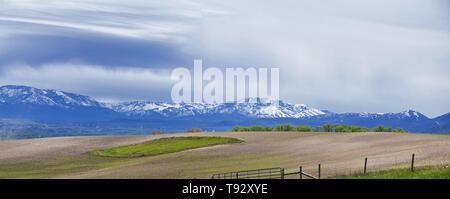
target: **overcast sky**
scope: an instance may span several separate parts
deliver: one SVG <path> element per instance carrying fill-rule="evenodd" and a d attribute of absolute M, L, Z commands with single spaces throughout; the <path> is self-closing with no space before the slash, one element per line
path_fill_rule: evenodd
<path fill-rule="evenodd" d="M 177 67 L 191 67 L 195 58 L 202 58 L 204 67 L 280 67 L 280 95 L 283 100 L 294 103 L 303 103 L 317 108 L 340 112 L 398 112 L 411 108 L 433 117 L 450 111 L 450 2 L 446 0 L 382 0 L 364 1 L 354 0 L 332 1 L 241 1 L 235 0 L 191 1 L 166 0 L 162 1 L 122 0 L 48 0 L 44 2 L 36 0 L 0 0 L 0 85 L 15 84 L 57 89 L 84 94 L 105 101 L 148 100 L 169 101 L 172 83 L 169 78 L 171 69 Z"/>

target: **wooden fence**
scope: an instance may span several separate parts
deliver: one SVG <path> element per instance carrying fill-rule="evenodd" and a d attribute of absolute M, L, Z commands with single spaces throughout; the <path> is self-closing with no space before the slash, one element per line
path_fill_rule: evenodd
<path fill-rule="evenodd" d="M 298 175 L 299 179 L 321 179 L 321 164 L 318 164 L 317 170 L 317 174 L 315 177 L 313 174 L 304 172 L 302 166 L 300 166 L 298 171 L 286 173 L 284 168 L 277 167 L 273 168 L 267 168 L 251 170 L 247 170 L 234 172 L 222 173 L 212 175 L 211 179 L 285 179 L 286 176 Z M 413 152 L 411 159 L 411 166 L 410 168 L 411 172 L 414 172 L 414 163 L 415 155 Z M 367 171 L 367 156 L 364 160 L 363 173 L 365 175 Z"/>
<path fill-rule="evenodd" d="M 320 166 L 319 164 L 318 174 L 319 175 L 315 176 L 309 173 L 304 172 L 300 166 L 298 172 L 294 172 L 286 173 L 284 168 L 277 167 L 275 168 L 265 168 L 261 169 L 249 170 L 235 172 L 221 173 L 212 175 L 211 179 L 285 179 L 286 176 L 297 175 L 299 176 L 299 179 L 303 179 L 304 177 L 312 179 L 319 179 L 320 177 Z"/>
<path fill-rule="evenodd" d="M 284 173 L 284 168 L 277 167 L 275 168 L 268 168 L 252 170 L 241 171 L 215 174 L 211 177 L 214 179 L 283 179 Z"/>

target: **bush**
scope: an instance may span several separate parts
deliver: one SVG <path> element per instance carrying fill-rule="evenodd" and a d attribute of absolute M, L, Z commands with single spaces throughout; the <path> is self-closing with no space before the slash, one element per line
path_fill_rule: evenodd
<path fill-rule="evenodd" d="M 294 127 L 292 125 L 288 124 L 281 124 L 283 125 L 278 125 L 275 127 L 275 131 L 293 131 L 294 129 Z"/>
<path fill-rule="evenodd" d="M 335 128 L 335 132 L 352 132 L 352 130 L 350 126 L 342 125 L 336 125 Z"/>
<path fill-rule="evenodd" d="M 248 132 L 252 130 L 248 127 L 244 127 L 236 126 L 237 127 L 233 127 L 231 131 L 236 132 Z"/>
<path fill-rule="evenodd" d="M 234 132 L 240 132 L 242 127 L 236 126 L 232 128 L 231 131 Z"/>
<path fill-rule="evenodd" d="M 268 126 L 250 126 L 249 129 L 251 131 L 272 131 L 273 129 L 272 127 Z"/>
<path fill-rule="evenodd" d="M 273 131 L 274 129 L 273 127 L 269 126 L 260 126 L 254 125 L 256 126 L 252 126 L 246 127 L 236 126 L 231 129 L 232 132 L 242 132 L 259 131 Z"/>
<path fill-rule="evenodd" d="M 384 132 L 384 126 L 382 125 L 380 125 L 373 128 L 374 133 L 375 132 Z"/>
<path fill-rule="evenodd" d="M 313 131 L 316 132 L 323 132 L 323 130 L 322 126 L 317 126 L 313 128 Z"/>
<path fill-rule="evenodd" d="M 380 125 L 376 126 L 374 129 L 373 127 L 373 131 L 378 132 L 396 132 L 397 129 L 393 129 L 390 127 L 384 127 L 383 125 Z M 404 131 L 405 130 L 401 129 L 402 130 Z M 398 128 L 399 129 L 400 131 L 400 128 Z"/>
<path fill-rule="evenodd" d="M 397 128 L 393 130 L 395 131 L 393 132 L 402 133 L 408 132 L 407 131 L 401 128 Z"/>
<path fill-rule="evenodd" d="M 324 124 L 322 127 L 325 132 L 332 132 L 333 130 L 334 125 L 332 124 Z"/>
<path fill-rule="evenodd" d="M 337 132 L 369 132 L 370 130 L 369 128 L 360 126 L 349 126 L 339 124 L 334 126 L 334 131 Z"/>
<path fill-rule="evenodd" d="M 356 126 L 351 126 L 350 128 L 352 133 L 353 132 L 369 132 L 370 130 L 370 129 L 366 127 Z"/>
<path fill-rule="evenodd" d="M 268 126 L 260 126 L 254 125 L 256 126 L 243 127 L 237 126 L 232 128 L 231 131 L 236 132 L 262 131 L 287 131 L 308 132 L 312 131 L 317 132 L 368 132 L 372 131 L 379 132 L 407 132 L 406 130 L 399 128 L 384 127 L 382 124 L 371 129 L 366 127 L 360 126 L 354 126 L 339 124 L 336 125 L 332 124 L 325 124 L 321 125 L 311 128 L 310 126 L 304 125 L 293 126 L 289 124 L 282 124 L 274 127 Z"/>
<path fill-rule="evenodd" d="M 189 133 L 195 133 L 202 132 L 202 129 L 198 128 L 191 128 L 186 131 Z"/>
<path fill-rule="evenodd" d="M 295 131 L 302 132 L 310 132 L 311 130 L 311 128 L 309 126 L 305 125 L 300 125 L 295 127 Z"/>

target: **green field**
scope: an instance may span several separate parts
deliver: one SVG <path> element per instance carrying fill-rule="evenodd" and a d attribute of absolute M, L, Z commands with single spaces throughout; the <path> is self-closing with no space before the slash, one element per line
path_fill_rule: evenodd
<path fill-rule="evenodd" d="M 386 170 L 375 172 L 368 173 L 367 175 L 349 176 L 345 176 L 337 177 L 337 179 L 450 179 L 450 167 L 446 166 L 447 167 L 434 167 L 430 166 L 428 167 L 424 167 L 416 168 L 414 172 L 413 172 L 408 168 Z"/>
<path fill-rule="evenodd" d="M 286 168 L 287 171 L 298 171 L 298 166 L 303 166 L 303 171 L 314 174 L 317 170 L 316 163 L 322 163 L 322 178 L 445 178 L 450 179 L 448 168 L 424 167 L 417 167 L 416 172 L 411 173 L 406 169 L 401 170 L 380 171 L 384 169 L 400 168 L 396 166 L 407 166 L 408 162 L 397 162 L 395 158 L 410 157 L 411 153 L 419 154 L 415 165 L 441 165 L 450 159 L 448 148 L 450 141 L 450 137 L 433 135 L 400 133 L 340 133 L 254 132 L 217 132 L 213 135 L 204 133 L 191 133 L 172 135 L 144 136 L 96 136 L 49 138 L 22 140 L 0 141 L 0 178 L 57 178 L 96 179 L 100 178 L 129 179 L 143 178 L 148 179 L 175 179 L 210 178 L 212 174 L 275 167 Z M 378 156 L 378 163 L 386 166 L 370 167 L 372 172 L 365 176 L 344 176 L 349 173 L 347 168 L 360 168 L 362 160 L 369 152 L 373 157 Z M 416 148 L 421 148 L 420 153 L 415 152 Z M 207 147 L 222 144 L 221 146 Z"/>
<path fill-rule="evenodd" d="M 91 152 L 92 155 L 107 157 L 129 158 L 134 157 L 151 156 L 177 152 L 185 150 L 215 145 L 223 144 L 238 143 L 243 141 L 235 138 L 219 137 L 208 137 L 190 136 L 188 137 L 177 137 L 163 138 L 142 143 L 130 145 L 114 147 L 105 149 L 96 150 Z"/>

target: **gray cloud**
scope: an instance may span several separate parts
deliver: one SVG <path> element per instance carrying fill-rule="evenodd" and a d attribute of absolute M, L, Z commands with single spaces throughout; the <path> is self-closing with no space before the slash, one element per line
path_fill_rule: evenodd
<path fill-rule="evenodd" d="M 24 62 L 30 65 L 39 65 L 56 62 L 76 62 L 114 67 L 118 66 L 139 67 L 173 67 L 191 62 L 192 58 L 186 53 L 181 50 L 179 45 L 175 43 L 159 41 L 151 41 L 127 38 L 95 33 L 75 32 L 65 35 L 20 34 L 10 35 L 0 39 L 0 49 L 8 49 L 0 52 L 0 65 L 5 65 L 19 62 Z"/>
<path fill-rule="evenodd" d="M 339 3 L 321 4 L 310 1 L 291 1 L 286 5 L 274 3 L 240 5 L 241 10 L 235 11 L 236 15 L 209 19 L 198 40 L 207 40 L 197 49 L 204 49 L 205 57 L 223 56 L 221 61 L 226 62 L 235 58 L 245 57 L 247 63 L 258 63 L 250 59 L 264 59 L 263 66 L 281 67 L 281 97 L 289 101 L 300 102 L 335 111 L 360 111 L 375 112 L 400 111 L 411 107 L 432 116 L 448 112 L 450 105 L 446 102 L 450 97 L 450 80 L 448 80 L 450 56 L 449 10 L 442 8 L 449 5 L 443 1 L 405 1 L 398 3 L 384 2 L 364 4 L 354 1 L 339 1 Z"/>
<path fill-rule="evenodd" d="M 291 102 L 308 104 L 320 108 L 338 111 L 396 112 L 408 108 L 414 108 L 432 117 L 450 111 L 450 85 L 449 74 L 450 48 L 450 2 L 443 0 L 358 1 L 354 0 L 318 2 L 305 0 L 301 1 L 179 1 L 107 1 L 86 0 L 78 1 L 49 1 L 44 5 L 31 0 L 4 1 L 0 9 L 0 41 L 2 49 L 7 49 L 25 38 L 38 38 L 28 44 L 39 43 L 39 51 L 34 56 L 42 61 L 34 63 L 25 56 L 17 55 L 26 50 L 4 50 L 0 55 L 17 56 L 32 68 L 41 68 L 55 56 L 44 51 L 47 42 L 44 38 L 76 37 L 74 41 L 83 40 L 80 35 L 93 34 L 92 38 L 103 38 L 107 34 L 121 39 L 106 39 L 106 43 L 96 42 L 93 49 L 103 49 L 104 55 L 109 55 L 108 49 L 122 46 L 110 44 L 116 41 L 132 41 L 156 44 L 156 48 L 138 48 L 132 46 L 128 49 L 150 50 L 147 54 L 134 52 L 124 57 L 124 61 L 116 66 L 146 66 L 145 63 L 131 64 L 131 59 L 149 61 L 148 57 L 152 49 L 158 49 L 160 43 L 169 46 L 162 55 L 172 55 L 165 58 L 155 57 L 156 62 L 147 65 L 152 68 L 167 69 L 167 65 L 191 64 L 190 58 L 204 58 L 204 66 L 219 67 L 281 67 L 281 97 Z M 145 97 L 138 92 L 118 91 L 125 87 L 115 84 L 106 84 L 99 90 L 117 90 L 116 94 L 98 92 L 97 97 L 125 99 L 124 95 L 139 98 Z M 100 65 L 106 70 L 111 70 L 113 59 L 109 62 L 96 62 L 87 55 L 79 55 L 80 59 L 86 60 L 83 66 Z M 58 80 L 50 81 L 40 80 L 29 84 L 48 85 L 64 85 L 73 90 L 77 90 L 77 86 L 58 84 Z M 74 54 L 64 53 L 59 63 L 71 63 Z M 159 89 L 155 87 L 147 90 L 155 89 L 155 95 L 164 96 L 170 94 L 170 89 Z M 3 83 L 27 81 L 13 76 L 9 76 Z M 129 81 L 122 81 L 126 88 L 141 87 Z M 72 50 L 79 51 L 89 45 L 85 42 L 80 42 L 80 47 Z M 68 40 L 52 43 L 57 46 L 64 46 Z M 96 86 L 92 86 L 91 90 L 84 93 L 95 93 Z M 106 72 L 104 76 L 114 77 L 114 73 Z M 15 38 L 8 43 L 5 38 Z"/>
<path fill-rule="evenodd" d="M 11 65 L 0 70 L 0 85 L 14 84 L 36 86 L 34 87 L 56 89 L 78 93 L 90 96 L 102 101 L 116 101 L 149 100 L 169 100 L 171 86 L 174 82 L 170 81 L 170 70 L 158 69 L 152 69 L 125 67 L 120 67 L 112 68 L 96 65 L 85 65 L 66 63 L 57 63 L 31 67 L 27 65 Z"/>

